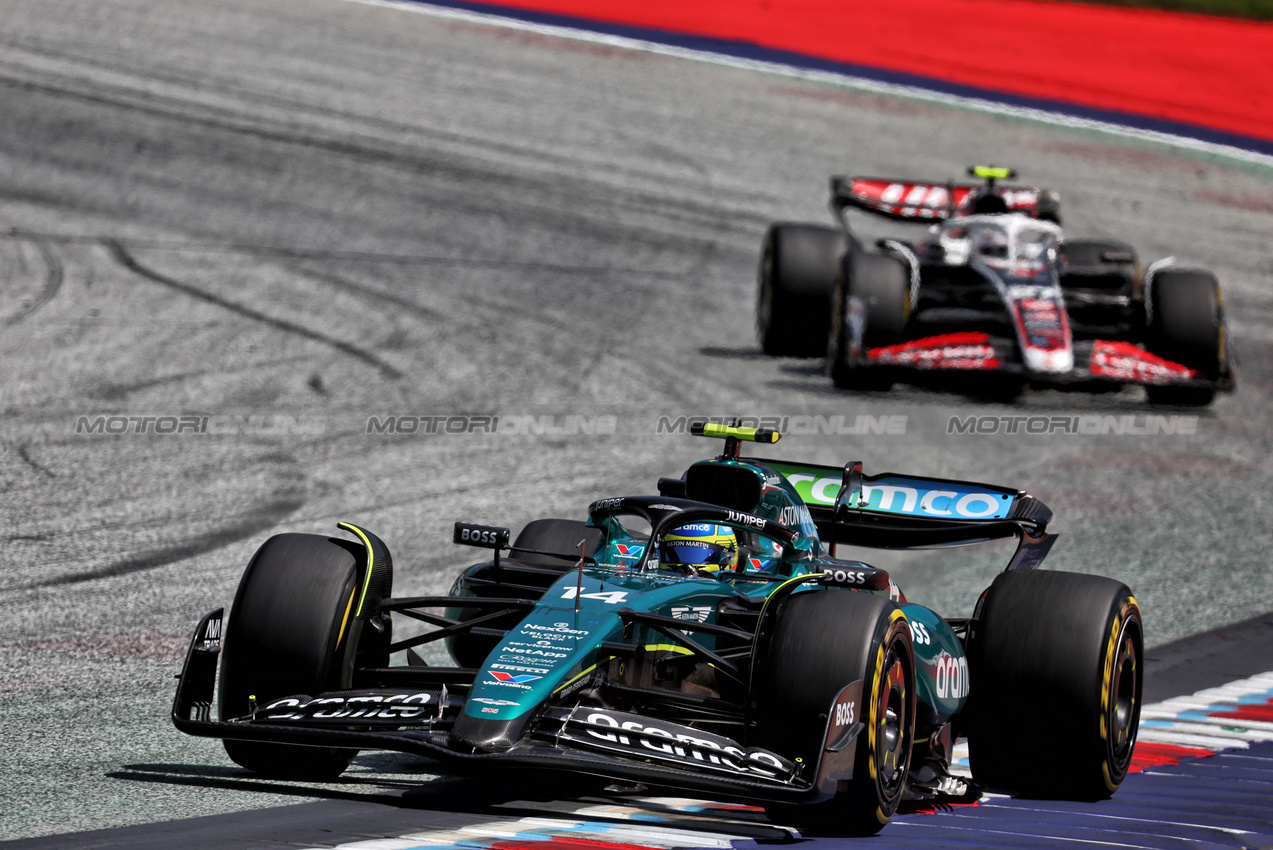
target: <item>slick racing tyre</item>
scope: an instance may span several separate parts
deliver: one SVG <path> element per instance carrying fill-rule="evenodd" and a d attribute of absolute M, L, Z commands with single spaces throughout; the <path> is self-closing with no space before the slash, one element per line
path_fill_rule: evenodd
<path fill-rule="evenodd" d="M 833 293 L 831 323 L 827 353 L 827 371 L 837 388 L 858 390 L 888 390 L 892 382 L 879 374 L 864 369 L 852 362 L 853 327 L 856 320 L 862 323 L 862 352 L 904 341 L 912 307 L 910 274 L 903 264 L 893 257 L 880 253 L 854 252 L 843 260 Z"/>
<path fill-rule="evenodd" d="M 563 573 L 576 566 L 580 540 L 585 540 L 585 550 L 590 553 L 600 539 L 600 530 L 588 527 L 580 520 L 550 518 L 531 521 L 517 534 L 507 558 L 532 569 L 528 570 L 509 564 L 483 564 L 465 571 L 453 585 L 450 595 L 513 599 L 537 599 Z M 459 666 L 469 668 L 479 667 L 499 642 L 499 638 L 462 631 L 445 639 L 448 651 Z M 515 628 L 525 612 L 494 619 L 483 625 L 491 629 L 506 630 Z M 466 622 L 484 612 L 472 608 L 455 607 L 447 609 L 447 617 Z M 560 558 L 538 553 L 570 554 L 571 558 Z"/>
<path fill-rule="evenodd" d="M 1076 239 L 1062 242 L 1058 252 L 1059 281 L 1066 298 L 1068 311 L 1073 322 L 1080 325 L 1130 329 L 1134 315 L 1139 314 L 1140 281 L 1138 260 L 1134 249 L 1128 244 L 1114 240 Z"/>
<path fill-rule="evenodd" d="M 984 596 L 969 642 L 970 679 L 974 683 L 965 713 L 973 778 L 982 785 L 1014 792 L 1067 799 L 1090 800 L 1108 797 L 1118 789 L 1130 766 L 1138 727 L 1143 691 L 1143 632 L 1138 605 L 1125 585 L 1109 578 L 1064 572 L 1020 570 L 1001 573 Z"/>
<path fill-rule="evenodd" d="M 844 231 L 824 226 L 785 223 L 771 225 L 764 237 L 758 279 L 757 331 L 762 350 L 769 356 L 820 357 L 824 355 L 830 322 L 830 303 L 840 258 L 848 249 L 848 236 Z"/>
<path fill-rule="evenodd" d="M 1217 380 L 1224 371 L 1226 357 L 1223 314 L 1223 300 L 1218 281 L 1210 272 L 1168 269 L 1155 274 L 1146 296 L 1146 343 L 1151 353 L 1196 370 L 1204 380 Z M 1208 387 L 1147 386 L 1147 395 L 1150 402 L 1157 404 L 1204 406 L 1213 400 L 1216 389 Z"/>
<path fill-rule="evenodd" d="M 1060 264 L 1064 267 L 1081 267 L 1094 268 L 1098 266 L 1121 268 L 1129 266 L 1136 266 L 1136 248 L 1115 239 L 1066 239 L 1060 245 Z"/>
<path fill-rule="evenodd" d="M 1062 287 L 1069 285 L 1067 275 L 1071 272 L 1094 275 L 1103 273 L 1115 276 L 1106 281 L 1097 281 L 1092 284 L 1112 289 L 1121 290 L 1129 296 L 1133 294 L 1132 286 L 1135 280 L 1138 261 L 1134 248 L 1126 243 L 1114 240 L 1088 239 L 1072 239 L 1061 242 L 1058 250 Z M 1076 286 L 1081 285 L 1081 278 L 1077 277 L 1072 280 Z"/>
<path fill-rule="evenodd" d="M 256 552 L 241 579 L 226 627 L 221 661 L 219 709 L 222 720 L 248 715 L 252 699 L 260 708 L 283 696 L 310 695 L 350 688 L 363 623 L 351 614 L 359 586 L 361 548 L 346 541 L 314 535 L 289 533 L 271 537 Z M 334 779 L 346 769 L 358 751 L 354 750 L 227 740 L 224 747 L 233 761 L 252 771 L 275 778 L 321 781 Z"/>
<path fill-rule="evenodd" d="M 822 750 L 828 710 L 843 687 L 859 680 L 864 681 L 860 718 L 866 727 L 857 737 L 852 779 L 830 801 L 806 806 L 766 805 L 766 812 L 774 821 L 828 834 L 867 835 L 876 833 L 890 820 L 901 800 L 910 763 L 916 708 L 915 663 L 910 628 L 900 609 L 887 599 L 857 591 L 822 590 L 797 592 L 780 603 L 768 643 L 753 677 L 758 744 L 801 764 L 816 764 Z"/>

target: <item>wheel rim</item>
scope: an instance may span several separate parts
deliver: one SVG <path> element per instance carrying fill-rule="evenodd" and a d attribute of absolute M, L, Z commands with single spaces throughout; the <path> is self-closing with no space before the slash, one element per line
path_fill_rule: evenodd
<path fill-rule="evenodd" d="M 1108 706 L 1106 719 L 1108 735 L 1109 754 L 1114 775 L 1121 776 L 1130 764 L 1138 725 L 1139 706 L 1136 634 L 1131 621 L 1124 623 L 1118 638 L 1115 661 L 1111 669 L 1110 693 L 1112 697 Z"/>
<path fill-rule="evenodd" d="M 908 765 L 911 733 L 908 682 L 905 665 L 894 649 L 890 651 L 887 658 L 877 706 L 875 762 L 877 770 L 877 780 L 885 798 L 890 798 L 899 793 L 904 782 Z"/>

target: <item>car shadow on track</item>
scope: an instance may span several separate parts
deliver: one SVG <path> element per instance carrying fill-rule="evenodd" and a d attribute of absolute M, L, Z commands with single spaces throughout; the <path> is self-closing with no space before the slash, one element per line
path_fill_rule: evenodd
<path fill-rule="evenodd" d="M 859 402 L 899 402 L 922 406 L 947 407 L 953 404 L 996 405 L 1037 410 L 1060 410 L 1112 414 L 1200 415 L 1204 417 L 1212 415 L 1212 407 L 1148 405 L 1143 391 L 1137 387 L 1074 388 L 1068 389 L 1045 386 L 1015 386 L 1011 383 L 988 383 L 984 374 L 911 374 L 888 391 L 854 391 L 837 388 L 826 374 L 824 360 L 820 358 L 770 358 L 755 346 L 732 347 L 704 346 L 697 352 L 704 357 L 744 361 L 776 359 L 778 371 L 787 377 L 767 381 L 763 384 L 771 390 L 793 390 L 823 399 Z"/>
<path fill-rule="evenodd" d="M 487 775 L 442 777 L 422 775 L 433 763 L 411 760 L 409 764 L 391 755 L 367 753 L 357 761 L 372 769 L 368 775 L 347 774 L 335 783 L 308 783 L 270 780 L 236 767 L 189 764 L 131 764 L 106 776 L 120 780 L 294 797 L 300 802 L 316 799 L 360 803 L 397 810 L 515 820 L 528 817 L 582 819 L 604 825 L 643 824 L 685 831 L 687 839 L 700 832 L 723 833 L 764 844 L 785 844 L 800 841 L 790 830 L 771 824 L 759 807 L 644 796 L 650 792 L 640 786 L 622 789 L 592 777 L 525 771 L 502 777 Z"/>

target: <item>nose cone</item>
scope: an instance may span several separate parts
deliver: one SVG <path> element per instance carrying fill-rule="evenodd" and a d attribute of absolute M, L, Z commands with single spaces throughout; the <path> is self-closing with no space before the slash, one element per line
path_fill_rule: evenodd
<path fill-rule="evenodd" d="M 487 753 L 508 751 L 517 744 L 525 733 L 533 712 L 528 711 L 519 716 L 511 719 L 490 719 L 477 717 L 462 713 L 456 722 L 449 736 L 448 745 L 457 751 Z"/>
<path fill-rule="evenodd" d="M 1074 357 L 1072 349 L 1067 347 L 1053 350 L 1048 350 L 1033 348 L 1025 348 L 1024 357 L 1025 364 L 1030 371 L 1048 373 L 1064 373 L 1072 371 L 1074 367 Z"/>

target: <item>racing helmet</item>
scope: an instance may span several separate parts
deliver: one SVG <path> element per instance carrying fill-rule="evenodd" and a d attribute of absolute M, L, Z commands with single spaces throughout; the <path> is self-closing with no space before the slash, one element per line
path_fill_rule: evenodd
<path fill-rule="evenodd" d="M 970 206 L 970 212 L 975 215 L 994 214 L 1005 214 L 1010 211 L 1006 200 L 997 192 L 992 189 L 984 189 L 972 195 Z"/>
<path fill-rule="evenodd" d="M 673 529 L 662 536 L 658 544 L 658 563 L 661 568 L 687 568 L 696 571 L 734 570 L 738 559 L 738 540 L 731 528 L 711 523 L 691 523 Z"/>
<path fill-rule="evenodd" d="M 999 259 L 1007 259 L 1010 252 L 1010 241 L 1006 232 L 997 227 L 988 226 L 972 227 L 971 238 L 975 252 L 984 257 Z"/>

